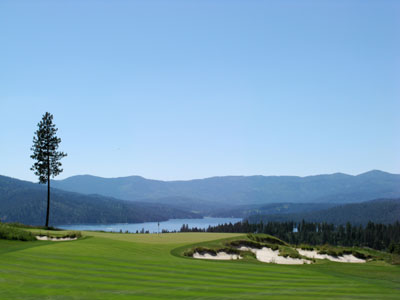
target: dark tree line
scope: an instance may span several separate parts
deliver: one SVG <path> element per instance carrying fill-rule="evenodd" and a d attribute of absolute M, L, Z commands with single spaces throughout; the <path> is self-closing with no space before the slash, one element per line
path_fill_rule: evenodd
<path fill-rule="evenodd" d="M 307 222 L 303 221 L 301 222 L 272 222 L 252 224 L 246 221 L 235 223 L 227 223 L 212 227 L 210 226 L 206 229 L 190 228 L 186 225 L 182 225 L 181 232 L 214 232 L 237 233 L 264 233 L 272 235 L 281 239 L 291 244 L 300 245 L 300 244 L 319 245 L 328 244 L 336 246 L 349 246 L 368 247 L 379 250 L 386 250 L 400 254 L 400 222 L 387 225 L 370 222 L 365 226 L 348 223 L 344 226 L 325 223 Z"/>

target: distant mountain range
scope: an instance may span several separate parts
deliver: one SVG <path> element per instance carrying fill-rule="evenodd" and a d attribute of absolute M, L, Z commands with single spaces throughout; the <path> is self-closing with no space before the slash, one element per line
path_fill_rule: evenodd
<path fill-rule="evenodd" d="M 99 194 L 125 200 L 151 202 L 159 202 L 171 204 L 173 199 L 185 199 L 184 203 L 188 203 L 188 206 L 196 205 L 206 207 L 212 207 L 214 211 L 216 206 L 228 209 L 233 205 L 242 205 L 276 203 L 352 203 L 381 198 L 393 198 L 400 197 L 400 175 L 383 172 L 375 170 L 355 176 L 339 173 L 328 175 L 322 175 L 302 177 L 290 176 L 234 176 L 216 177 L 185 181 L 165 181 L 151 180 L 136 176 L 113 178 L 104 178 L 87 175 L 74 176 L 63 180 L 55 181 L 52 186 L 68 191 L 86 194 Z"/>
<path fill-rule="evenodd" d="M 331 218 L 332 215 L 342 215 L 347 221 L 357 215 L 358 206 L 347 206 L 348 212 L 342 212 L 340 205 L 376 199 L 400 198 L 400 175 L 375 170 L 355 176 L 340 173 L 305 177 L 287 176 L 227 176 L 185 181 L 165 181 L 151 180 L 136 176 L 116 178 L 104 178 L 87 175 L 74 176 L 63 180 L 52 180 L 51 224 L 93 223 L 138 223 L 148 221 L 160 221 L 172 218 L 192 218 L 204 216 L 225 217 L 234 217 L 282 220 L 305 218 L 312 220 L 332 220 L 336 222 L 343 219 Z M 46 187 L 41 185 L 0 175 L 0 221 L 16 221 L 31 224 L 42 224 L 45 216 L 46 200 Z M 365 216 L 386 221 L 393 220 L 390 213 L 381 210 L 374 204 L 377 212 L 382 213 L 381 218 L 369 213 Z M 363 217 L 363 222 L 367 220 Z"/>
<path fill-rule="evenodd" d="M 326 209 L 295 213 L 281 214 L 251 215 L 248 219 L 250 223 L 254 223 L 274 221 L 282 222 L 287 221 L 301 222 L 303 220 L 311 222 L 323 222 L 337 224 L 344 224 L 348 222 L 359 225 L 364 225 L 371 221 L 375 223 L 391 224 L 397 221 L 400 222 L 400 198 L 398 199 L 380 199 L 359 203 L 355 203 L 340 205 Z"/>
<path fill-rule="evenodd" d="M 52 189 L 51 194 L 51 204 L 50 225 L 65 224 L 85 224 L 130 223 L 137 223 L 153 221 L 164 221 L 173 218 L 201 218 L 201 215 L 171 206 L 164 204 L 138 202 L 119 200 L 114 198 L 97 195 L 87 195 L 76 193 L 63 191 L 58 189 Z M 3 222 L 18 222 L 35 225 L 43 225 L 45 218 L 47 199 L 47 190 L 46 186 L 23 181 L 8 177 L 0 176 L 0 220 Z"/>

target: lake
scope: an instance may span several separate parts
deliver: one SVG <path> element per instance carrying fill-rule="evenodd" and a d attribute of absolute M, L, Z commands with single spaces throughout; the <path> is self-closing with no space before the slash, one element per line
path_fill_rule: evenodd
<path fill-rule="evenodd" d="M 129 232 L 134 233 L 143 229 L 152 233 L 157 233 L 158 229 L 158 222 L 147 222 L 143 223 L 129 223 L 107 224 L 87 224 L 65 225 L 60 225 L 56 227 L 68 230 L 95 231 L 99 231 L 118 232 L 121 230 L 124 232 L 128 231 Z M 243 220 L 240 218 L 216 218 L 206 217 L 202 219 L 171 219 L 167 221 L 160 222 L 160 226 L 159 228 L 160 232 L 164 229 L 170 231 L 179 231 L 183 224 L 188 224 L 189 228 L 197 227 L 198 228 L 206 228 L 209 226 L 215 226 L 220 224 L 229 223 L 235 223 Z"/>

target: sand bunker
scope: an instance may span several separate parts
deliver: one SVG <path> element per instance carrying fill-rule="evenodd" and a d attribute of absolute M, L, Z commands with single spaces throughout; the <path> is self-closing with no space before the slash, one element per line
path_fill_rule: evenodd
<path fill-rule="evenodd" d="M 225 252 L 218 252 L 217 255 L 213 255 L 209 253 L 199 254 L 201 253 L 196 252 L 193 254 L 193 258 L 204 259 L 224 260 L 235 260 L 240 259 L 242 258 L 238 255 L 234 254 L 229 254 Z"/>
<path fill-rule="evenodd" d="M 63 238 L 59 238 L 44 236 L 36 236 L 37 241 L 38 240 L 45 241 L 66 241 L 77 240 L 77 238 L 73 238 L 67 237 Z"/>
<path fill-rule="evenodd" d="M 269 248 L 265 247 L 261 249 L 257 249 L 242 246 L 242 247 L 238 248 L 239 250 L 244 251 L 249 251 L 253 252 L 256 256 L 257 260 L 268 263 L 285 264 L 310 264 L 311 262 L 310 260 L 304 259 L 293 258 L 289 257 L 279 256 L 279 250 L 275 250 L 275 251 Z"/>
<path fill-rule="evenodd" d="M 296 249 L 301 255 L 311 258 L 320 259 L 327 259 L 331 261 L 347 263 L 364 263 L 367 261 L 366 260 L 358 258 L 351 254 L 345 254 L 342 256 L 335 257 L 330 255 L 324 254 L 318 254 L 317 251 L 313 250 L 313 251 L 308 250 Z"/>

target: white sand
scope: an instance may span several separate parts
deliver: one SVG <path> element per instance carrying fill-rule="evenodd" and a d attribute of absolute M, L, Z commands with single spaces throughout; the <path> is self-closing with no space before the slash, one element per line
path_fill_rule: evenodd
<path fill-rule="evenodd" d="M 242 258 L 238 255 L 234 254 L 229 254 L 225 252 L 218 252 L 217 255 L 212 255 L 208 253 L 202 254 L 196 252 L 193 254 L 193 258 L 204 259 L 224 260 L 235 260 L 240 259 Z"/>
<path fill-rule="evenodd" d="M 259 261 L 268 263 L 285 264 L 309 264 L 312 262 L 311 261 L 304 259 L 300 259 L 288 257 L 279 256 L 279 250 L 275 250 L 275 251 L 269 248 L 265 247 L 261 248 L 263 249 L 258 249 L 250 248 L 242 246 L 238 249 L 244 251 L 250 251 L 256 254 L 256 257 Z"/>
<path fill-rule="evenodd" d="M 363 263 L 367 262 L 363 259 L 360 259 L 351 254 L 344 254 L 346 255 L 336 257 L 325 254 L 318 254 L 316 250 L 310 251 L 312 250 L 307 250 L 297 249 L 298 252 L 302 255 L 310 258 L 321 259 L 326 259 L 337 262 L 352 263 Z"/>
<path fill-rule="evenodd" d="M 77 240 L 77 238 L 68 238 L 70 237 L 62 238 L 54 238 L 46 236 L 36 236 L 37 241 L 38 240 L 45 241 L 66 241 Z"/>

